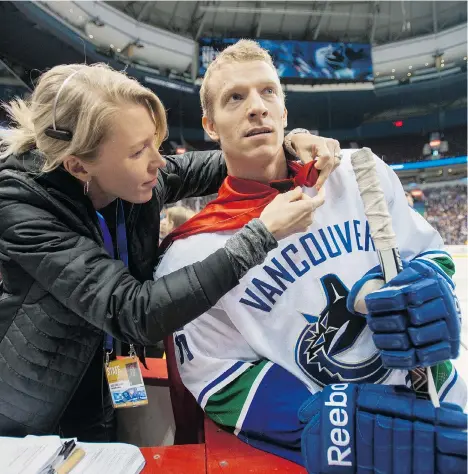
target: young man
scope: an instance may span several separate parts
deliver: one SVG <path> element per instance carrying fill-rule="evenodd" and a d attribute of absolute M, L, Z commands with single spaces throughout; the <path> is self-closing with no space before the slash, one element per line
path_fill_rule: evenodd
<path fill-rule="evenodd" d="M 247 220 L 258 216 L 267 203 L 278 194 L 301 185 L 304 198 L 316 201 L 313 223 L 305 232 L 283 239 L 262 264 L 249 271 L 236 287 L 203 316 L 179 330 L 174 338 L 179 351 L 178 367 L 183 381 L 209 417 L 251 445 L 305 465 L 310 472 L 332 473 L 377 472 L 459 472 L 466 465 L 466 416 L 454 405 L 445 404 L 439 410 L 401 386 L 408 385 L 408 369 L 432 365 L 458 355 L 459 315 L 452 289 L 453 263 L 438 233 L 408 206 L 400 182 L 392 170 L 376 157 L 377 169 L 392 217 L 405 269 L 398 277 L 363 301 L 363 295 L 384 285 L 350 161 L 351 150 L 345 151 L 340 168 L 332 173 L 319 193 L 313 186 L 317 175 L 312 165 L 300 166 L 286 159 L 281 146 L 287 113 L 279 80 L 269 55 L 254 42 L 243 40 L 225 50 L 208 69 L 201 90 L 204 128 L 211 138 L 220 142 L 229 172 L 216 200 L 171 235 L 171 244 L 154 276 L 157 278 L 202 258 L 223 244 L 228 237 Z M 465 405 L 465 387 L 449 362 L 440 368 L 436 382 L 441 400 Z"/>

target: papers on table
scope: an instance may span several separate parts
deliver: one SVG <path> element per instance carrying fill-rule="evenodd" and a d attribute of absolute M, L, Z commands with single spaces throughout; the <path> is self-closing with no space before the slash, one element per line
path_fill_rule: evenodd
<path fill-rule="evenodd" d="M 60 450 L 64 441 L 57 436 L 46 436 L 40 437 L 28 436 L 24 438 L 0 437 L 0 474 L 37 474 L 50 464 Z M 115 474 L 139 474 L 144 467 L 145 461 L 143 456 L 138 448 L 129 444 L 117 443 L 85 443 L 77 442 L 77 447 L 83 449 L 86 453 L 84 457 L 72 470 L 72 474 L 102 474 L 108 472 Z"/>

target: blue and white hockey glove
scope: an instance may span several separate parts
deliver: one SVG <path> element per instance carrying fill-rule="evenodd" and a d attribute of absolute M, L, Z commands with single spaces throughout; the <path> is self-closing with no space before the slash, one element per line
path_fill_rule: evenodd
<path fill-rule="evenodd" d="M 409 263 L 404 263 L 404 270 L 388 283 L 384 284 L 380 266 L 375 267 L 353 286 L 347 300 L 348 310 L 366 317 L 369 328 L 372 330 L 374 343 L 381 352 L 382 363 L 386 368 L 410 369 L 435 365 L 439 362 L 457 358 L 459 353 L 460 337 L 460 311 L 458 301 L 452 290 L 453 284 L 449 278 L 429 265 L 419 260 L 414 260 Z"/>
<path fill-rule="evenodd" d="M 408 474 L 458 474 L 466 472 L 467 458 L 467 417 L 457 405 L 442 403 L 440 408 L 435 408 L 430 401 L 416 398 L 415 394 L 403 387 L 369 384 L 335 384 L 326 387 L 303 404 L 299 411 L 299 419 L 306 424 L 302 436 L 301 448 L 305 466 L 309 474 L 353 474 L 357 473 Z"/>

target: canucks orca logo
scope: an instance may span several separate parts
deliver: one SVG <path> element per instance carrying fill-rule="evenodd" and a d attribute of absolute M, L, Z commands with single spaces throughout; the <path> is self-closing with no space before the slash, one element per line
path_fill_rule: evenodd
<path fill-rule="evenodd" d="M 380 383 L 388 377 L 390 370 L 383 367 L 378 351 L 368 358 L 357 363 L 346 363 L 336 359 L 337 355 L 351 349 L 366 326 L 366 319 L 348 312 L 346 303 L 349 292 L 346 287 L 336 275 L 328 274 L 320 279 L 328 302 L 324 310 L 317 316 L 302 313 L 308 323 L 301 335 L 296 346 L 296 361 L 303 371 L 315 382 L 321 386 L 342 382 L 355 383 Z"/>

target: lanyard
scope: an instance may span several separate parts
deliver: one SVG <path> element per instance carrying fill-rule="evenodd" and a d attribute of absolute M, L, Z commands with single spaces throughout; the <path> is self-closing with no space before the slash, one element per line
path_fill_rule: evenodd
<path fill-rule="evenodd" d="M 116 231 L 117 257 L 115 254 L 114 246 L 109 228 L 104 218 L 101 213 L 97 212 L 96 211 L 103 236 L 104 243 L 104 247 L 111 257 L 115 259 L 116 257 L 124 262 L 124 263 L 128 268 L 128 250 L 124 212 L 121 200 L 119 199 L 117 204 L 116 221 Z M 105 335 L 104 347 L 108 356 L 113 352 L 113 337 L 109 334 Z"/>
<path fill-rule="evenodd" d="M 122 202 L 119 199 L 117 207 L 116 224 L 117 257 L 115 254 L 112 238 L 107 224 L 103 216 L 98 211 L 97 214 L 99 222 L 103 235 L 105 249 L 109 253 L 112 258 L 117 258 L 123 261 L 126 266 L 128 266 L 128 251 L 126 231 L 124 214 Z"/>

